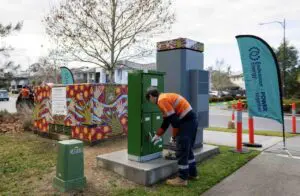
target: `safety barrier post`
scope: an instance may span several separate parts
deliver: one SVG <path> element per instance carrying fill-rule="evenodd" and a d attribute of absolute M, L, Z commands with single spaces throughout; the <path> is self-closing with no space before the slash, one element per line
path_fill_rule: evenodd
<path fill-rule="evenodd" d="M 248 122 L 249 138 L 249 144 L 248 142 L 244 142 L 243 145 L 249 147 L 255 147 L 259 148 L 263 146 L 262 145 L 254 142 L 254 120 L 252 115 L 248 112 Z"/>
<path fill-rule="evenodd" d="M 235 120 L 235 104 L 232 104 L 232 122 L 236 121 Z"/>
<path fill-rule="evenodd" d="M 235 108 L 236 108 L 235 104 L 232 104 L 232 109 L 231 107 L 232 111 L 231 120 L 228 121 L 228 129 L 235 129 Z"/>
<path fill-rule="evenodd" d="M 237 127 L 236 132 L 237 130 L 236 143 L 236 149 L 232 150 L 235 152 L 238 153 L 245 153 L 250 152 L 247 149 L 242 147 L 242 103 L 239 101 L 238 100 L 237 107 L 237 123 L 236 121 L 237 126 L 235 127 Z"/>
<path fill-rule="evenodd" d="M 292 133 L 295 134 L 296 134 L 296 104 L 294 103 L 292 103 Z"/>

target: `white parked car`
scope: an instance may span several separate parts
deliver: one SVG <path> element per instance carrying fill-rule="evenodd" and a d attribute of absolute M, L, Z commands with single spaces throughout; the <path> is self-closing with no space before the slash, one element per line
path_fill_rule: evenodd
<path fill-rule="evenodd" d="M 219 97 L 219 95 L 218 91 L 209 91 L 209 96 L 212 97 Z"/>

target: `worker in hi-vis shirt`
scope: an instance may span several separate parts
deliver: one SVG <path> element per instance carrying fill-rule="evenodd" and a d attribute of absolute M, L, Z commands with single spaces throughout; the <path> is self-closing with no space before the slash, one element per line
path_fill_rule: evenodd
<path fill-rule="evenodd" d="M 197 131 L 198 123 L 195 113 L 193 111 L 191 106 L 187 100 L 183 97 L 177 94 L 173 93 L 161 93 L 156 89 L 152 88 L 147 91 L 146 95 L 146 99 L 152 103 L 157 104 L 159 108 L 163 114 L 163 122 L 160 128 L 156 131 L 156 135 L 152 138 L 152 142 L 155 144 L 160 141 L 162 136 L 171 124 L 173 128 L 172 135 L 170 141 L 176 143 L 176 156 L 178 160 L 179 175 L 176 178 L 167 180 L 167 184 L 177 186 L 187 186 L 188 182 L 188 179 L 193 180 L 197 180 L 198 178 L 195 159 L 193 152 L 193 148 L 196 136 Z"/>

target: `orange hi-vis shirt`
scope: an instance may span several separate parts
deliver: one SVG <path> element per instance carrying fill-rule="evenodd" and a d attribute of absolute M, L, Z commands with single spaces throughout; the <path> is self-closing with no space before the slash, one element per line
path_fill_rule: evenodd
<path fill-rule="evenodd" d="M 188 101 L 183 97 L 175 93 L 161 93 L 158 98 L 158 103 L 157 101 L 158 106 L 163 114 L 164 117 L 167 117 L 175 113 L 181 120 L 190 110 L 191 112 L 192 108 Z"/>
<path fill-rule="evenodd" d="M 21 92 L 22 98 L 28 98 L 30 93 L 28 89 L 24 88 L 20 90 L 22 91 Z"/>
<path fill-rule="evenodd" d="M 174 114 L 175 114 L 181 119 L 189 112 L 193 109 L 192 108 L 188 101 L 183 97 L 175 93 L 161 93 L 158 98 L 157 104 L 163 114 L 164 119 Z M 161 127 L 156 134 L 161 136 L 165 131 Z M 173 136 L 176 136 L 178 131 L 178 127 L 174 128 L 173 129 Z"/>

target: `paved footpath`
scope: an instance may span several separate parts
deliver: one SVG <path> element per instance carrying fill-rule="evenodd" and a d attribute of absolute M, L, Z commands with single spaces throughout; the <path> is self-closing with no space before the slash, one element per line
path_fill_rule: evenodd
<path fill-rule="evenodd" d="M 272 137 L 263 137 L 255 136 L 258 142 L 263 144 L 266 143 L 270 145 L 266 148 L 265 146 L 263 152 L 255 158 L 238 170 L 202 195 L 205 196 L 255 196 L 300 196 L 300 190 L 300 136 L 287 139 L 286 144 L 288 151 L 283 150 L 283 145 L 282 138 Z M 204 143 L 208 142 L 218 144 L 231 146 L 235 143 L 232 139 L 233 136 L 228 133 L 219 132 L 211 133 L 211 131 L 204 131 Z M 213 136 L 219 139 L 213 139 L 212 139 Z M 217 137 L 224 137 L 220 139 Z M 291 157 L 287 154 L 293 155 Z M 278 139 L 278 142 L 274 141 Z"/>

